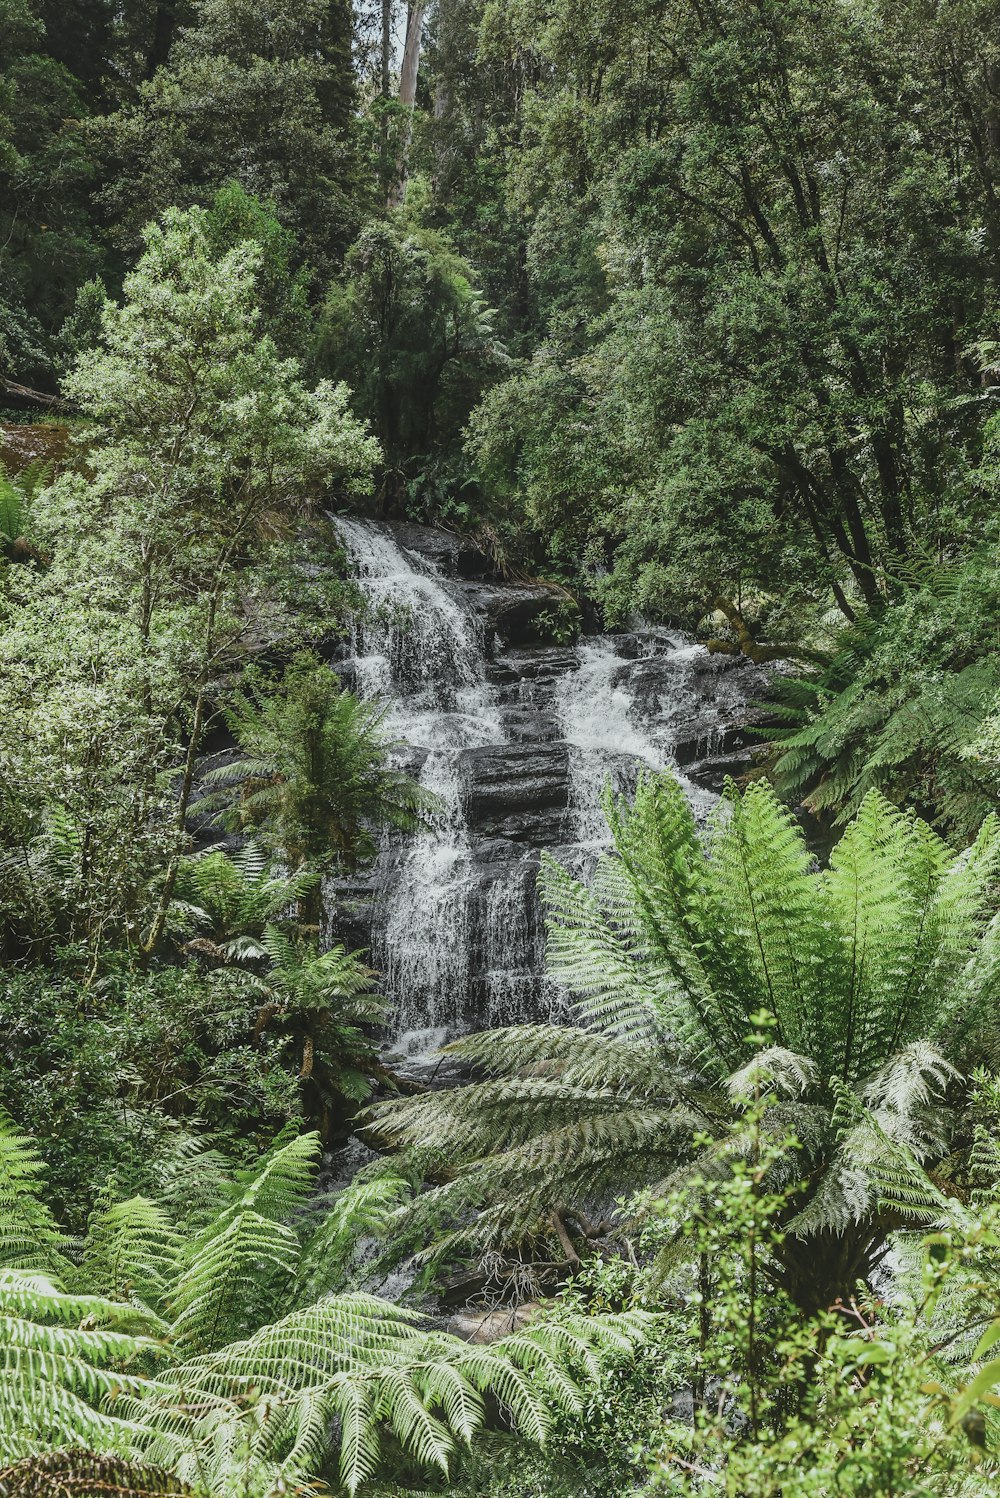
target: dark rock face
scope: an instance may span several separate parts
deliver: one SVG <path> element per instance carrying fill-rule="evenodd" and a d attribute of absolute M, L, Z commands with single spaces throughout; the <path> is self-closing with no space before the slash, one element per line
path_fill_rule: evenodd
<path fill-rule="evenodd" d="M 452 532 L 431 528 L 408 522 L 392 522 L 385 526 L 400 546 L 430 561 L 448 578 L 481 578 L 490 575 L 489 561 L 471 539 Z"/>
<path fill-rule="evenodd" d="M 521 646 L 544 640 L 546 633 L 546 616 L 554 609 L 561 595 L 560 590 L 538 583 L 463 582 L 455 587 L 466 606 L 481 619 L 487 632 L 497 636 L 500 647 Z"/>
<path fill-rule="evenodd" d="M 529 741 L 466 749 L 461 753 L 462 801 L 467 822 L 473 833 L 543 846 L 559 839 L 569 802 L 569 754 L 565 742 L 542 743 Z M 522 720 L 522 731 L 529 732 L 530 725 Z"/>

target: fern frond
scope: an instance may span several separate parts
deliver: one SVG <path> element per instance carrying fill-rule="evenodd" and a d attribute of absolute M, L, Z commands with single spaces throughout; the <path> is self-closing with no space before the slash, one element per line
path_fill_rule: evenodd
<path fill-rule="evenodd" d="M 44 1165 L 32 1141 L 18 1131 L 10 1117 L 0 1110 L 0 1267 L 25 1270 L 36 1270 L 61 1278 L 72 1275 L 72 1266 L 66 1254 L 70 1242 L 61 1231 L 43 1198 L 44 1184 Z"/>
<path fill-rule="evenodd" d="M 154 1306 L 162 1299 L 175 1268 L 181 1240 L 163 1209 L 148 1199 L 140 1196 L 112 1205 L 96 1215 L 90 1224 L 84 1246 L 82 1269 L 85 1280 L 95 1292 L 114 1300 L 136 1300 Z"/>
<path fill-rule="evenodd" d="M 178 1392 L 173 1397 L 160 1386 L 154 1397 L 133 1405 L 153 1433 L 146 1448 L 148 1458 L 213 1481 L 220 1471 L 219 1453 L 247 1446 L 258 1464 L 269 1463 L 289 1481 L 302 1477 L 323 1450 L 334 1418 L 340 1421 L 342 1483 L 352 1493 L 371 1475 L 380 1456 L 380 1431 L 389 1429 L 405 1450 L 420 1463 L 446 1474 L 456 1441 L 468 1441 L 482 1425 L 486 1392 L 500 1400 L 513 1424 L 533 1441 L 546 1438 L 553 1407 L 577 1407 L 580 1383 L 592 1383 L 604 1351 L 629 1349 L 643 1336 L 648 1320 L 636 1314 L 614 1318 L 578 1318 L 567 1326 L 540 1323 L 486 1348 L 425 1328 L 422 1317 L 367 1295 L 330 1296 L 241 1341 L 167 1371 L 166 1383 Z"/>
<path fill-rule="evenodd" d="M 368 1178 L 358 1178 L 324 1204 L 317 1204 L 312 1213 L 322 1213 L 318 1226 L 305 1240 L 297 1273 L 296 1302 L 300 1305 L 313 1302 L 324 1294 L 348 1288 L 352 1268 L 361 1240 L 382 1238 L 401 1206 L 412 1194 L 410 1182 L 396 1175 L 387 1173 Z"/>
<path fill-rule="evenodd" d="M 92 1295 L 68 1294 L 42 1275 L 0 1270 L 0 1446 L 8 1460 L 31 1456 L 46 1447 L 83 1442 L 98 1449 L 131 1449 L 142 1427 L 107 1410 L 106 1402 L 121 1394 L 145 1395 L 153 1381 L 124 1371 L 122 1366 L 144 1354 L 154 1358 L 161 1354 L 160 1323 L 146 1313 Z"/>
<path fill-rule="evenodd" d="M 177 1279 L 169 1295 L 174 1335 L 181 1347 L 193 1349 L 214 1348 L 260 1321 L 279 1286 L 287 1288 L 299 1262 L 300 1246 L 286 1220 L 303 1204 L 312 1185 L 318 1153 L 318 1136 L 306 1133 L 275 1149 L 255 1176 L 239 1180 L 236 1199 L 201 1232 L 181 1257 Z"/>

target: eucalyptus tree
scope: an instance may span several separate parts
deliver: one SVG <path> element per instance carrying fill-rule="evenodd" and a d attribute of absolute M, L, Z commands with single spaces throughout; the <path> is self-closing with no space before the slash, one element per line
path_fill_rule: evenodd
<path fill-rule="evenodd" d="M 548 920 L 549 971 L 576 997 L 576 1024 L 516 1026 L 457 1041 L 448 1048 L 488 1076 L 468 1086 L 378 1106 L 374 1116 L 386 1139 L 438 1149 L 455 1179 L 439 1189 L 436 1201 L 464 1213 L 477 1202 L 480 1215 L 458 1235 L 486 1248 L 553 1233 L 575 1254 L 565 1219 L 586 1225 L 591 1207 L 647 1187 L 660 1196 L 692 1172 L 710 1173 L 717 1152 L 696 1137 L 721 1138 L 748 1096 L 768 1096 L 765 1127 L 801 1142 L 782 1185 L 794 1185 L 777 1252 L 778 1282 L 805 1309 L 824 1307 L 872 1271 L 892 1230 L 913 1213 L 936 1210 L 942 1199 L 927 1172 L 947 1153 L 946 1095 L 978 1039 L 995 1031 L 994 1007 L 1000 981 L 1000 918 L 993 913 L 1000 827 L 990 818 L 969 850 L 957 857 L 924 823 L 871 792 L 823 869 L 816 867 L 798 826 L 764 783 L 727 795 L 704 842 L 680 786 L 670 776 L 643 780 L 631 805 L 609 797 L 604 803 L 616 845 L 588 888 L 549 858 L 540 879 Z M 750 1044 L 762 1023 L 774 1030 L 763 1050 Z"/>

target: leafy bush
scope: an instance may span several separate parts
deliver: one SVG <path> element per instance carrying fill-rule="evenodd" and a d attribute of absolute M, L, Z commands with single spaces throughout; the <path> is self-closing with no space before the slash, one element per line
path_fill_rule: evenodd
<path fill-rule="evenodd" d="M 983 818 L 996 806 L 1000 784 L 996 763 L 975 753 L 986 718 L 1000 691 L 1000 654 L 997 649 L 996 618 L 1000 603 L 1000 571 L 994 551 L 986 551 L 961 564 L 912 566 L 909 588 L 879 615 L 865 616 L 842 633 L 828 665 L 804 678 L 776 678 L 777 710 L 784 721 L 771 744 L 775 784 L 783 796 L 801 801 L 833 825 L 843 825 L 856 811 L 867 792 L 875 786 L 896 803 L 914 805 L 961 842 L 973 836 Z"/>
<path fill-rule="evenodd" d="M 237 1006 L 221 1003 L 203 974 L 191 968 L 153 968 L 147 973 L 113 972 L 88 989 L 69 972 L 6 972 L 0 979 L 0 1103 L 44 1143 L 52 1202 L 75 1231 L 81 1230 L 95 1199 L 107 1190 L 127 1194 L 152 1189 L 158 1156 L 192 1132 L 209 1134 L 227 1156 L 245 1161 L 284 1123 L 300 1114 L 299 1086 L 281 1064 L 278 1041 L 249 1044 L 257 1005 L 249 997 Z"/>

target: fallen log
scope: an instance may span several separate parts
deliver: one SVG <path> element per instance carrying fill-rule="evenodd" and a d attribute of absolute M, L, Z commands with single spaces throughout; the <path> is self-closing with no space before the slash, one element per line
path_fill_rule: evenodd
<path fill-rule="evenodd" d="M 31 406 L 41 406 L 47 409 L 68 413 L 78 409 L 73 402 L 59 395 L 40 391 L 0 376 L 0 389 L 7 399 L 15 403 L 27 404 Z"/>

